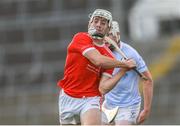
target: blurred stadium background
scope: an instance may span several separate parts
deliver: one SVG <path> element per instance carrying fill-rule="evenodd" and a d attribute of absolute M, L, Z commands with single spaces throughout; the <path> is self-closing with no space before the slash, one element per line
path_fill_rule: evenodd
<path fill-rule="evenodd" d="M 179 101 L 180 93 L 180 12 L 180 0 L 94 0 L 0 0 L 0 124 L 59 124 L 58 117 L 58 87 L 56 86 L 57 80 L 63 76 L 63 72 L 66 53 L 66 48 L 74 34 L 80 31 L 87 31 L 88 18 L 88 14 L 98 8 L 106 9 L 112 12 L 114 19 L 120 23 L 121 35 L 121 40 L 126 41 L 131 45 L 137 49 L 144 58 L 149 67 L 154 79 L 154 96 L 151 115 L 149 119 L 143 124 L 180 124 L 180 99 Z"/>

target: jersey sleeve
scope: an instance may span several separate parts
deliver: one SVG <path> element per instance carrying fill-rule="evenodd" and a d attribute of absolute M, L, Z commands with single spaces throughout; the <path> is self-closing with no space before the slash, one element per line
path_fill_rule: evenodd
<path fill-rule="evenodd" d="M 78 52 L 84 55 L 87 51 L 94 49 L 95 49 L 94 45 L 92 43 L 92 39 L 87 35 L 89 34 L 83 33 L 77 33 L 73 38 L 72 43 L 71 41 L 71 46 L 70 47 L 72 51 Z"/>
<path fill-rule="evenodd" d="M 137 66 L 137 70 L 142 73 L 143 72 L 147 70 L 148 69 L 145 62 L 141 56 L 137 53 L 136 60 Z"/>
<path fill-rule="evenodd" d="M 114 68 L 112 69 L 108 69 L 104 70 L 102 74 L 111 78 L 113 73 Z"/>
<path fill-rule="evenodd" d="M 129 55 L 128 56 L 129 58 L 133 58 L 135 60 L 136 64 L 136 69 L 141 73 L 147 70 L 148 70 L 148 69 L 145 62 L 141 56 L 134 48 L 130 46 L 126 46 L 126 48 L 129 53 L 128 52 Z"/>

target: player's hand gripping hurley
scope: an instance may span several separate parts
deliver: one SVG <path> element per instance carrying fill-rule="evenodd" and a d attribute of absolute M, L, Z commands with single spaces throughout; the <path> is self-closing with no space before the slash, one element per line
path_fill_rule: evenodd
<path fill-rule="evenodd" d="M 114 46 L 115 50 L 125 59 L 129 59 L 128 58 L 120 49 L 116 43 L 117 42 L 115 42 L 111 39 L 109 37 L 105 36 L 104 38 L 107 42 L 113 46 Z M 149 80 L 135 68 L 132 69 L 144 80 Z"/>

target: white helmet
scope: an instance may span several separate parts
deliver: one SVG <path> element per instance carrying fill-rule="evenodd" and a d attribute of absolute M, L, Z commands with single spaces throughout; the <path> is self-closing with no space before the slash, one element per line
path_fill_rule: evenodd
<path fill-rule="evenodd" d="M 117 21 L 112 21 L 112 27 L 110 31 L 113 35 L 114 35 L 119 32 L 120 32 L 119 25 Z"/>
<path fill-rule="evenodd" d="M 109 22 L 109 27 L 111 27 L 112 23 L 112 16 L 111 12 L 108 11 L 103 9 L 97 9 L 93 12 L 94 13 L 89 15 L 90 17 L 90 22 L 92 22 L 93 18 L 96 16 L 102 17 L 108 20 Z"/>
<path fill-rule="evenodd" d="M 119 43 L 120 39 L 120 34 L 117 33 L 120 33 L 119 25 L 117 21 L 112 21 L 112 25 L 111 29 L 109 33 L 113 33 L 111 34 L 116 37 L 117 42 Z"/>

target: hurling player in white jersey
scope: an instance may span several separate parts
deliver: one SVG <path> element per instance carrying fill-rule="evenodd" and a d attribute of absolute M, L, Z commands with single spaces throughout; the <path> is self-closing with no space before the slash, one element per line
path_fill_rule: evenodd
<path fill-rule="evenodd" d="M 148 117 L 150 113 L 151 109 L 151 105 L 153 94 L 153 82 L 151 74 L 148 69 L 144 61 L 137 51 L 132 47 L 126 43 L 120 41 L 120 32 L 118 23 L 114 20 L 112 23 L 112 29 L 109 34 L 109 37 L 117 43 L 119 47 L 128 58 L 133 58 L 136 62 L 137 66 L 136 69 L 145 76 L 149 80 L 142 80 L 143 82 L 143 92 L 144 104 L 142 109 L 140 111 L 141 101 L 141 95 L 140 95 L 138 86 L 140 77 L 138 75 L 135 71 L 131 70 L 125 73 L 125 74 L 114 87 L 113 89 L 108 92 L 106 92 L 104 101 L 102 106 L 102 110 L 105 112 L 106 116 L 103 116 L 103 123 L 107 124 L 108 123 L 119 125 L 125 125 L 140 124 L 144 122 Z M 110 48 L 113 52 L 115 58 L 119 60 L 123 60 L 123 58 L 118 52 L 113 49 L 111 44 Z M 114 75 L 122 68 L 116 68 L 113 73 Z M 101 89 L 101 92 L 103 92 L 103 89 Z"/>

